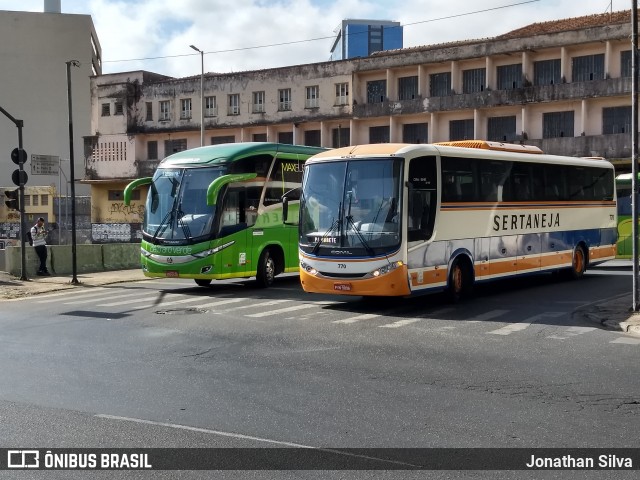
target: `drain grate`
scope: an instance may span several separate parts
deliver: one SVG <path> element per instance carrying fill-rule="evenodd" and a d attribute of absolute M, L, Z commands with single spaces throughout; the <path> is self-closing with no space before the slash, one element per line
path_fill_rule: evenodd
<path fill-rule="evenodd" d="M 184 308 L 180 309 L 173 309 L 159 310 L 154 313 L 164 315 L 179 315 L 184 314 L 182 315 L 193 314 L 200 314 L 207 313 L 208 310 L 201 308 Z"/>

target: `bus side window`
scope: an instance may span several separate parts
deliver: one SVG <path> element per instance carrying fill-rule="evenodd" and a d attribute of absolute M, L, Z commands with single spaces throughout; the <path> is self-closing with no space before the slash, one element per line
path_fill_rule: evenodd
<path fill-rule="evenodd" d="M 413 241 L 426 240 L 431 237 L 433 226 L 432 202 L 431 191 L 425 190 L 415 190 L 411 189 L 408 198 L 408 241 Z"/>

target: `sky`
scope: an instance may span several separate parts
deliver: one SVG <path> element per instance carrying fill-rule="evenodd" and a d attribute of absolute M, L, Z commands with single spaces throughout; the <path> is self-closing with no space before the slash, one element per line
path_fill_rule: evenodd
<path fill-rule="evenodd" d="M 631 9 L 632 2 L 628 0 L 362 0 L 61 0 L 61 13 L 91 15 L 102 48 L 104 73 L 112 73 L 145 70 L 175 77 L 199 75 L 201 71 L 200 54 L 189 47 L 194 45 L 204 52 L 204 71 L 222 73 L 256 70 L 328 61 L 336 29 L 343 19 L 365 19 L 400 21 L 404 30 L 404 48 L 455 41 L 490 38 L 533 23 Z M 43 12 L 45 0 L 0 0 L 0 10 Z"/>

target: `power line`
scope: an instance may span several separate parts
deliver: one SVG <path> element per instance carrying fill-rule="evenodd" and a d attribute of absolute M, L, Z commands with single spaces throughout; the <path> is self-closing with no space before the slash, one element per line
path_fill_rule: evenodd
<path fill-rule="evenodd" d="M 410 26 L 427 23 L 456 18 L 508 8 L 519 6 L 540 1 L 541 0 L 528 0 L 522 2 L 490 8 L 452 15 L 426 20 L 408 23 L 401 26 Z M 276 47 L 281 46 L 291 45 L 335 38 L 335 34 L 331 36 L 327 36 L 308 39 L 291 41 L 264 45 L 237 48 L 204 52 L 204 55 L 211 54 L 217 54 L 259 49 Z M 185 54 L 156 56 L 154 57 L 146 57 L 130 59 L 112 60 L 103 60 L 103 63 L 114 63 L 153 60 L 184 57 L 198 55 L 189 53 Z"/>

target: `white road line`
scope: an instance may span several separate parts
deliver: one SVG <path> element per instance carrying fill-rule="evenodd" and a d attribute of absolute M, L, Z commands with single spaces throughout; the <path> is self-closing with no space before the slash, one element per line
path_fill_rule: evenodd
<path fill-rule="evenodd" d="M 616 339 L 609 342 L 610 343 L 619 344 L 640 345 L 640 339 L 627 337 L 620 337 Z"/>
<path fill-rule="evenodd" d="M 84 299 L 79 300 L 75 300 L 62 303 L 65 305 L 69 305 L 86 303 L 95 302 L 106 300 L 110 300 L 114 298 L 118 298 L 118 299 L 135 296 L 139 296 L 141 292 L 134 292 L 136 293 L 123 294 L 123 295 L 119 294 L 110 296 L 110 298 L 105 298 L 101 299 L 91 298 L 81 297 Z M 92 297 L 96 297 L 93 294 Z"/>
<path fill-rule="evenodd" d="M 379 326 L 378 328 L 397 328 L 421 321 L 421 319 L 407 319 L 398 321 L 392 323 Z"/>
<path fill-rule="evenodd" d="M 146 297 L 142 298 L 138 298 L 130 300 L 122 301 L 118 301 L 95 305 L 99 307 L 104 307 L 117 306 L 130 304 L 143 302 L 147 302 L 149 301 L 148 294 Z M 163 302 L 161 302 L 157 304 L 159 305 Z M 181 295 L 182 298 L 185 295 Z"/>
<path fill-rule="evenodd" d="M 252 314 L 244 315 L 247 317 L 255 318 L 259 318 L 267 316 L 277 315 L 283 313 L 306 309 L 310 308 L 317 307 L 317 305 L 313 303 L 305 304 L 297 305 L 269 311 Z"/>
<path fill-rule="evenodd" d="M 260 303 L 258 305 L 254 304 L 239 306 L 231 308 L 224 311 L 234 311 L 243 309 L 254 308 L 257 306 L 260 307 L 270 306 L 278 304 L 293 301 L 290 299 L 281 299 L 279 300 L 272 300 Z"/>
<path fill-rule="evenodd" d="M 353 317 L 352 317 L 345 319 L 334 321 L 331 323 L 344 324 L 348 324 L 355 323 L 360 321 L 367 320 L 380 317 L 382 315 L 380 314 L 363 314 Z"/>
<path fill-rule="evenodd" d="M 108 289 L 104 288 L 92 288 L 90 292 L 83 293 L 74 288 L 70 288 L 58 293 L 49 294 L 45 295 L 38 295 L 37 298 L 36 303 L 45 303 L 54 302 L 60 300 L 56 297 L 64 296 L 68 296 L 73 294 L 74 298 L 92 296 L 100 295 L 104 293 Z M 47 298 L 49 300 L 39 300 L 43 298 Z"/>
<path fill-rule="evenodd" d="M 189 426 L 141 419 L 103 414 L 98 414 L 94 417 L 104 419 L 130 422 L 195 432 L 222 436 L 237 439 L 249 440 L 254 441 L 290 447 L 312 449 L 344 456 L 372 460 L 388 464 L 400 465 L 418 467 L 418 465 L 414 465 L 409 463 L 391 460 L 364 455 L 360 455 L 328 448 L 315 447 L 313 446 L 258 437 L 235 433 Z"/>
<path fill-rule="evenodd" d="M 213 302 L 207 303 L 200 305 L 198 305 L 198 308 L 206 308 L 215 307 L 220 305 L 224 305 L 234 303 L 250 301 L 252 299 L 246 298 L 227 298 L 225 299 L 221 299 Z"/>
<path fill-rule="evenodd" d="M 549 312 L 541 314 L 535 315 L 524 320 L 520 322 L 511 324 L 496 330 L 485 333 L 499 335 L 509 335 L 515 332 L 523 330 L 527 328 L 532 324 L 536 322 L 545 318 L 554 317 L 559 317 L 565 314 L 562 312 Z"/>
<path fill-rule="evenodd" d="M 575 327 L 570 327 L 565 330 L 564 334 L 555 335 L 549 336 L 546 338 L 562 340 L 575 336 L 588 333 L 597 329 L 594 327 L 581 327 L 573 326 Z"/>

